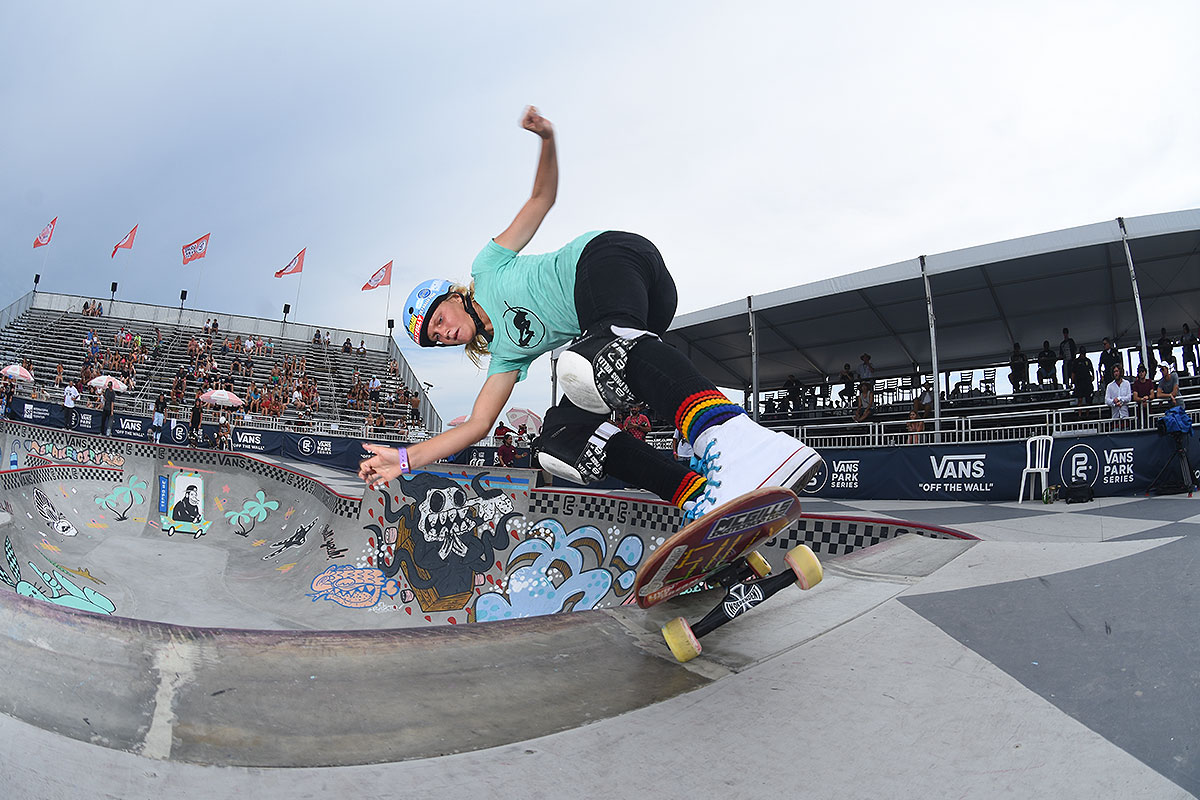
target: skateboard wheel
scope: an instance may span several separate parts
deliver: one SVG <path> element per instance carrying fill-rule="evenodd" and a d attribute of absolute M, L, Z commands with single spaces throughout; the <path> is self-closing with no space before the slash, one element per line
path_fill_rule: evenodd
<path fill-rule="evenodd" d="M 688 662 L 700 654 L 702 648 L 686 620 L 682 617 L 676 617 L 663 626 L 661 630 L 664 637 L 673 654 L 679 662 Z"/>
<path fill-rule="evenodd" d="M 788 552 L 785 557 L 785 561 L 795 574 L 797 578 L 797 582 L 801 588 L 807 590 L 820 583 L 823 578 L 823 569 L 818 559 L 811 549 L 805 544 L 799 544 Z"/>
<path fill-rule="evenodd" d="M 771 571 L 770 565 L 764 557 L 756 551 L 752 551 L 745 556 L 747 563 L 756 576 L 760 578 L 768 576 Z"/>

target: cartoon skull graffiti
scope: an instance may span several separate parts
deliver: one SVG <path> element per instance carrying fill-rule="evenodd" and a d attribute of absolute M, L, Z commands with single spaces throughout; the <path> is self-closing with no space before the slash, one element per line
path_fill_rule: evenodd
<path fill-rule="evenodd" d="M 387 578 L 392 578 L 403 568 L 408 583 L 415 589 L 433 589 L 441 597 L 471 592 L 475 573 L 486 573 L 494 564 L 495 552 L 507 549 L 509 542 L 507 522 L 514 515 L 512 499 L 498 489 L 487 490 L 482 483 L 487 474 L 477 475 L 470 481 L 475 497 L 452 479 L 428 473 L 420 473 L 402 480 L 402 493 L 414 501 L 395 508 L 389 495 L 383 495 L 384 509 L 378 523 L 365 527 L 375 535 L 377 565 Z M 397 537 L 397 527 L 407 530 L 409 537 Z"/>

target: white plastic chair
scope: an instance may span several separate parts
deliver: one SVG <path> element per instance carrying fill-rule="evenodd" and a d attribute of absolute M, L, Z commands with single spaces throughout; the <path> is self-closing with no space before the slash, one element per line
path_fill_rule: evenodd
<path fill-rule="evenodd" d="M 1021 478 L 1021 485 L 1018 503 L 1023 502 L 1027 476 L 1040 474 L 1043 491 L 1048 488 L 1049 471 L 1053 437 L 1046 435 L 1040 435 L 1029 438 L 1026 442 L 1027 460 Z M 1035 481 L 1030 479 L 1031 500 L 1036 499 L 1035 490 Z"/>

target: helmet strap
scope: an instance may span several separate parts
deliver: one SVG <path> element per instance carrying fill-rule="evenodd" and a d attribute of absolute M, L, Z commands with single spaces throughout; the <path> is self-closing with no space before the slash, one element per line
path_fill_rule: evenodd
<path fill-rule="evenodd" d="M 465 310 L 474 321 L 478 333 L 483 336 L 488 343 L 492 342 L 494 335 L 487 333 L 486 328 L 475 308 L 471 299 L 466 293 L 461 294 Z"/>

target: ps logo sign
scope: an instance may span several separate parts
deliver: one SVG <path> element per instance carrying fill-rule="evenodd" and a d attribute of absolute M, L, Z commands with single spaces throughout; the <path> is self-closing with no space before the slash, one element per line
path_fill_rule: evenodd
<path fill-rule="evenodd" d="M 302 455 L 312 456 L 316 451 L 316 444 L 315 440 L 308 436 L 300 437 L 298 444 L 298 448 Z"/>
<path fill-rule="evenodd" d="M 1064 485 L 1081 482 L 1091 485 L 1095 485 L 1100 469 L 1099 460 L 1095 451 L 1088 445 L 1080 443 L 1069 448 L 1064 455 L 1060 467 L 1060 477 Z"/>
<path fill-rule="evenodd" d="M 187 438 L 187 430 L 183 425 L 177 424 L 172 426 L 171 435 L 172 440 L 177 443 L 183 443 Z"/>

